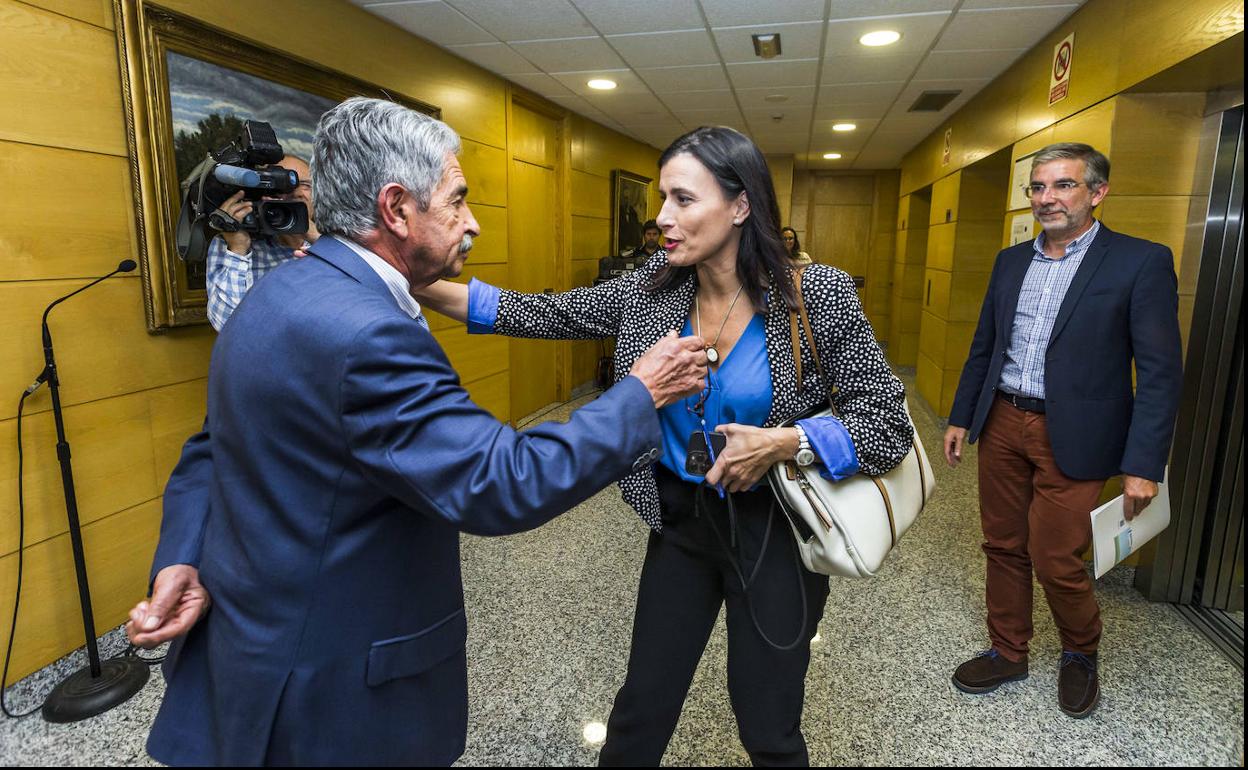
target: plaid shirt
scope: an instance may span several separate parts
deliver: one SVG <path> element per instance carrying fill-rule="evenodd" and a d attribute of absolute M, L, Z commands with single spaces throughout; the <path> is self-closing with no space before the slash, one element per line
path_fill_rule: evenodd
<path fill-rule="evenodd" d="M 1052 259 L 1044 253 L 1045 234 L 1041 233 L 1033 242 L 1033 256 L 1022 285 L 1016 308 L 1013 326 L 999 385 L 1001 390 L 1023 396 L 1043 399 L 1045 395 L 1045 358 L 1053 327 L 1063 300 L 1084 256 L 1100 229 L 1099 221 L 1094 221 L 1092 228 L 1069 244 L 1062 259 Z"/>
<path fill-rule="evenodd" d="M 245 255 L 239 255 L 229 251 L 222 237 L 216 236 L 210 243 L 207 256 L 207 315 L 214 329 L 220 331 L 243 297 L 257 281 L 278 265 L 292 258 L 295 250 L 284 246 L 268 239 L 253 239 L 251 251 Z"/>

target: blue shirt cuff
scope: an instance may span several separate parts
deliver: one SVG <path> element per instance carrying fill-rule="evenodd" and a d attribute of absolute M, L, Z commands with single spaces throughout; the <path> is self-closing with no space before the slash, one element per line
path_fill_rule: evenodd
<path fill-rule="evenodd" d="M 858 457 L 852 441 L 846 428 L 840 420 L 832 416 L 827 416 L 796 421 L 805 432 L 813 450 L 822 464 L 819 472 L 822 477 L 834 481 L 839 481 L 851 477 L 859 471 Z"/>
<path fill-rule="evenodd" d="M 469 284 L 467 330 L 469 334 L 492 334 L 497 316 L 499 303 L 500 289 L 473 278 Z"/>

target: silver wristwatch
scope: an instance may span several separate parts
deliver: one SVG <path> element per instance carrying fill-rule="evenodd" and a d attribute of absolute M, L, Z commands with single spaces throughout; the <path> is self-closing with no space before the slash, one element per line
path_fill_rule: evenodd
<path fill-rule="evenodd" d="M 812 449 L 805 431 L 801 426 L 795 424 L 793 427 L 797 430 L 799 444 L 798 449 L 794 456 L 794 459 L 799 467 L 811 466 L 815 460 L 815 455 Z"/>

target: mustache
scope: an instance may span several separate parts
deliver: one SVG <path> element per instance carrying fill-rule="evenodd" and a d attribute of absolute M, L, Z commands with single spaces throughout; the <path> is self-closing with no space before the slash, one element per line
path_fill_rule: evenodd
<path fill-rule="evenodd" d="M 473 238 L 471 234 L 465 234 L 461 240 L 459 248 L 459 254 L 464 255 L 471 251 L 473 247 Z"/>

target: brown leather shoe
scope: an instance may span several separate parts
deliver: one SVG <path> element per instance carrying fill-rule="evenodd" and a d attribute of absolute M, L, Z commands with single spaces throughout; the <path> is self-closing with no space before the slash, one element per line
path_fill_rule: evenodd
<path fill-rule="evenodd" d="M 1015 663 L 1002 656 L 993 648 L 978 654 L 975 658 L 961 664 L 956 670 L 952 678 L 953 684 L 960 690 L 967 693 L 980 694 L 991 692 L 1004 683 L 1026 679 L 1028 675 L 1028 665 L 1026 661 Z"/>
<path fill-rule="evenodd" d="M 1087 654 L 1063 651 L 1059 666 L 1059 687 L 1058 698 L 1059 706 L 1064 713 L 1075 718 L 1084 718 L 1094 710 L 1099 700 L 1099 687 L 1097 669 L 1097 653 Z"/>

